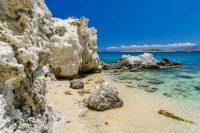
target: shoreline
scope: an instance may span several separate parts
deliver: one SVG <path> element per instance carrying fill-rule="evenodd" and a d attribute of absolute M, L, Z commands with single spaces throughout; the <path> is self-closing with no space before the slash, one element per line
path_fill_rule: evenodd
<path fill-rule="evenodd" d="M 84 96 L 80 96 L 77 92 L 81 90 L 74 90 L 69 87 L 69 81 L 65 80 L 55 82 L 55 87 L 52 87 L 47 94 L 48 104 L 52 106 L 56 110 L 62 113 L 66 117 L 70 117 L 70 123 L 63 124 L 55 129 L 56 133 L 68 132 L 73 133 L 77 132 L 84 133 L 91 133 L 95 132 L 99 133 L 104 132 L 131 133 L 131 132 L 140 133 L 152 132 L 156 133 L 165 132 L 180 132 L 185 131 L 194 133 L 200 131 L 200 127 L 198 117 L 192 115 L 186 107 L 175 100 L 163 96 L 156 93 L 150 93 L 140 90 L 133 88 L 129 88 L 125 86 L 125 84 L 115 82 L 111 79 L 110 75 L 106 75 L 106 71 L 101 72 L 103 73 L 91 74 L 86 77 L 82 78 L 85 83 L 85 90 L 93 91 L 97 85 L 95 81 L 102 78 L 109 82 L 115 87 L 116 87 L 120 97 L 124 100 L 124 106 L 120 108 L 99 112 L 88 110 L 81 110 L 78 102 L 90 94 L 85 94 Z M 190 124 L 172 119 L 158 114 L 158 111 L 162 109 L 167 110 L 176 114 L 181 117 L 193 120 L 197 124 Z M 65 90 L 70 90 L 73 95 L 65 95 Z M 82 118 L 79 114 L 83 114 Z"/>

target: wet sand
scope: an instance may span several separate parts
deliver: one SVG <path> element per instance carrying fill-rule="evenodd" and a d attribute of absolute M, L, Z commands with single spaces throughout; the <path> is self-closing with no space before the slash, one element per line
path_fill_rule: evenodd
<path fill-rule="evenodd" d="M 96 74 L 90 75 L 82 79 L 85 83 L 85 90 L 93 91 L 97 85 L 95 82 L 100 78 L 104 78 L 105 80 L 110 82 L 112 86 L 116 87 L 118 91 L 120 96 L 124 102 L 124 106 L 121 108 L 100 112 L 93 111 L 87 110 L 82 110 L 79 106 L 79 101 L 90 95 L 88 93 L 82 96 L 77 92 L 81 90 L 74 90 L 69 87 L 69 81 L 66 80 L 58 81 L 48 89 L 47 97 L 48 101 L 48 104 L 61 113 L 70 120 L 70 123 L 61 124 L 61 125 L 55 128 L 55 133 L 120 133 L 183 133 L 196 133 L 200 132 L 200 105 L 190 107 L 190 103 L 187 104 L 183 103 L 183 104 L 175 100 L 156 93 L 151 93 L 136 89 L 133 87 L 127 87 L 128 83 L 118 83 L 111 80 L 110 76 L 100 73 L 102 74 Z M 195 122 L 195 124 L 188 123 L 169 118 L 157 113 L 161 109 L 169 111 L 183 118 L 191 120 Z M 66 95 L 64 91 L 71 91 L 72 95 Z"/>

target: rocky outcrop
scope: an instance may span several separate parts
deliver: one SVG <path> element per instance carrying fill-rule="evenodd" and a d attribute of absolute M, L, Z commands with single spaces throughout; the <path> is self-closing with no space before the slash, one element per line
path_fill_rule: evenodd
<path fill-rule="evenodd" d="M 115 90 L 114 89 L 108 82 L 104 82 L 98 87 L 97 87 L 95 91 L 90 95 L 88 99 L 85 99 L 84 103 L 85 102 L 87 106 L 87 107 L 93 110 L 100 111 L 108 110 L 109 109 L 118 108 L 123 106 L 123 102 L 119 96 L 118 97 L 118 92 Z"/>
<path fill-rule="evenodd" d="M 163 58 L 162 60 L 158 61 L 158 65 L 162 67 L 179 67 L 183 65 L 182 63 L 174 60 L 171 61 L 171 60 L 167 58 Z"/>
<path fill-rule="evenodd" d="M 116 69 L 121 69 L 123 71 L 128 71 L 135 72 L 147 69 L 158 69 L 168 67 L 181 67 L 182 65 L 182 63 L 177 61 L 171 61 L 171 60 L 167 58 L 163 58 L 162 60 L 157 60 L 153 55 L 148 53 L 144 53 L 143 55 L 137 56 L 124 55 L 118 59 L 118 61 L 114 63 L 103 62 L 101 63 L 101 67 L 103 70 Z"/>
<path fill-rule="evenodd" d="M 125 66 L 131 69 L 135 68 L 142 69 L 150 69 L 159 68 L 159 66 L 157 64 L 158 61 L 154 58 L 152 54 L 146 53 L 142 54 L 144 55 L 136 56 L 124 55 L 121 57 L 120 57 L 119 61 L 120 61 L 122 66 Z"/>
<path fill-rule="evenodd" d="M 53 68 L 54 72 L 57 77 L 71 77 L 76 76 L 79 72 L 83 72 L 94 71 L 98 69 L 99 63 L 99 61 L 97 53 L 96 54 L 97 48 L 97 37 L 96 32 L 97 32 L 95 28 L 88 28 L 88 23 L 89 19 L 83 17 L 79 19 L 68 19 L 66 20 L 54 19 L 54 27 L 66 29 L 65 33 L 61 36 L 60 35 L 56 35 L 51 38 L 52 42 L 50 46 L 50 50 L 52 51 L 52 58 L 51 67 Z"/>
<path fill-rule="evenodd" d="M 44 20 L 48 23 L 50 23 L 51 14 L 50 13 L 42 1 L 22 0 L 14 1 L 16 0 L 0 0 L 0 68 L 0 88 L 1 102 L 3 101 L 2 109 L 4 113 L 0 120 L 5 119 L 6 121 L 1 122 L 0 130 L 3 132 L 11 132 L 19 130 L 24 131 L 28 130 L 33 132 L 46 131 L 52 132 L 53 119 L 52 115 L 54 110 L 46 106 L 46 100 L 45 96 L 46 90 L 46 76 L 44 70 L 44 66 L 48 67 L 48 63 L 50 58 L 50 52 L 47 47 L 49 43 L 49 38 L 51 35 L 51 26 L 46 26 L 47 33 L 41 32 L 39 28 L 40 20 Z"/>
<path fill-rule="evenodd" d="M 87 28 L 87 19 L 83 18 L 77 21 L 81 24 L 68 24 L 73 21 L 72 19 L 63 21 L 58 19 L 53 19 L 50 12 L 46 6 L 43 0 L 0 0 L 0 120 L 0 132 L 12 132 L 16 131 L 25 132 L 52 132 L 54 122 L 56 121 L 54 118 L 54 113 L 52 109 L 46 105 L 46 100 L 45 95 L 47 86 L 51 84 L 54 76 L 51 70 L 53 68 L 55 75 L 65 77 L 75 75 L 80 71 L 89 71 L 98 67 L 98 57 L 96 53 L 97 46 L 96 45 L 96 30 L 93 28 Z M 58 23 L 61 23 L 62 28 L 56 27 Z"/>

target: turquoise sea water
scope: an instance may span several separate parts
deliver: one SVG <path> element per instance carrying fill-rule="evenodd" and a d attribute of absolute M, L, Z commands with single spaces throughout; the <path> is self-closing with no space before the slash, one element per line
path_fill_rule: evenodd
<path fill-rule="evenodd" d="M 188 101 L 188 100 L 196 102 L 200 102 L 200 52 L 169 52 L 163 53 L 151 53 L 153 54 L 155 58 L 160 59 L 167 57 L 166 58 L 183 62 L 183 67 L 179 68 L 170 68 L 158 70 L 145 71 L 141 72 L 121 72 L 115 73 L 112 71 L 108 71 L 108 74 L 112 75 L 113 79 L 117 81 L 125 84 L 133 88 L 137 88 L 142 90 L 146 90 L 150 88 L 155 88 L 158 90 L 157 91 L 153 93 L 158 93 L 164 96 L 167 96 L 171 98 L 179 99 L 183 101 L 185 100 Z M 107 53 L 101 52 L 103 53 L 99 53 L 100 59 L 101 61 L 110 62 L 114 62 L 122 55 L 135 55 L 133 56 L 144 54 L 142 53 L 134 53 L 128 52 L 124 53 L 120 52 L 111 52 Z"/>

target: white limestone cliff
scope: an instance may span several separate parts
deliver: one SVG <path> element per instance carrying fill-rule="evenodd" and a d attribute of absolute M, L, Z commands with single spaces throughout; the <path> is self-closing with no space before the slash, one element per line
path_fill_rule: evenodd
<path fill-rule="evenodd" d="M 62 36 L 56 35 L 51 38 L 52 42 L 50 46 L 50 50 L 52 51 L 52 60 L 51 65 L 53 69 L 56 76 L 61 77 L 71 77 L 75 75 L 81 71 L 91 71 L 97 69 L 98 69 L 99 60 L 96 52 L 97 50 L 97 40 L 96 29 L 94 28 L 88 28 L 88 19 L 83 17 L 79 19 L 71 19 L 64 20 L 58 19 L 54 19 L 54 27 L 60 28 L 64 28 L 65 32 Z"/>
<path fill-rule="evenodd" d="M 46 100 L 45 95 L 48 84 L 51 84 L 51 77 L 55 76 L 50 72 L 53 71 L 57 77 L 68 77 L 76 75 L 81 71 L 90 71 L 98 68 L 99 59 L 96 52 L 97 48 L 96 41 L 97 41 L 96 32 L 94 28 L 89 29 L 87 26 L 87 19 L 83 18 L 79 20 L 80 25 L 67 24 L 73 19 L 65 20 L 53 19 L 51 14 L 43 0 L 0 0 L 0 120 L 0 132 L 12 132 L 16 131 L 23 132 L 52 132 L 54 120 L 53 115 L 53 110 L 46 105 Z M 56 27 L 64 26 L 67 31 L 63 34 L 56 31 Z"/>

